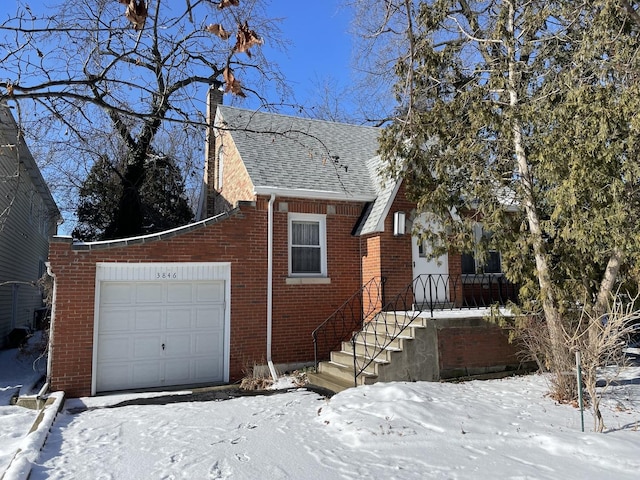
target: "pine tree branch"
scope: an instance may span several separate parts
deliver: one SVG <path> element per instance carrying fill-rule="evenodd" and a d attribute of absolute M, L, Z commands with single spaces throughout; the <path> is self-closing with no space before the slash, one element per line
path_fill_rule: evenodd
<path fill-rule="evenodd" d="M 639 26 L 640 26 L 640 15 L 637 10 L 636 11 L 628 0 L 619 0 L 622 5 L 622 7 L 633 21 Z"/>

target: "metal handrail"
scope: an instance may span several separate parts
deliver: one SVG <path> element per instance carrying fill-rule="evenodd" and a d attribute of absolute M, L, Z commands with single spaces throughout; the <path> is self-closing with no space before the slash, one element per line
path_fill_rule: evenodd
<path fill-rule="evenodd" d="M 497 304 L 503 306 L 509 301 L 517 301 L 518 287 L 507 281 L 501 274 L 453 275 L 437 274 L 439 275 L 425 274 L 417 277 L 380 310 L 375 317 L 363 322 L 360 330 L 354 333 L 351 339 L 354 369 L 354 383 L 356 387 L 358 378 L 392 342 L 396 340 L 416 318 L 428 310 L 432 319 L 436 310 L 468 309 L 486 307 Z M 363 360 L 359 366 L 358 345 L 362 352 L 360 356 Z M 384 323 L 384 328 L 380 329 L 380 323 Z"/>
<path fill-rule="evenodd" d="M 344 341 L 349 340 L 355 332 L 361 329 L 364 323 L 375 317 L 385 303 L 384 291 L 385 277 L 374 277 L 365 284 L 347 300 L 331 315 L 312 332 L 314 347 L 314 356 L 315 368 L 317 369 L 320 358 L 328 358 L 331 352 Z"/>

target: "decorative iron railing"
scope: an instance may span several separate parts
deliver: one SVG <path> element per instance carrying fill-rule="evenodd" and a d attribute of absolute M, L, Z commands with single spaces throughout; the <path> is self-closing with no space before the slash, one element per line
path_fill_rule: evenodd
<path fill-rule="evenodd" d="M 354 384 L 357 385 L 358 378 L 406 329 L 416 318 L 425 312 L 429 312 L 432 318 L 436 310 L 450 310 L 488 307 L 495 304 L 503 306 L 509 301 L 516 302 L 518 289 L 501 275 L 492 274 L 482 275 L 420 275 L 388 302 L 384 306 L 376 317 L 363 320 L 361 329 L 353 334 L 351 338 L 354 370 Z"/>
<path fill-rule="evenodd" d="M 355 333 L 362 328 L 363 324 L 373 319 L 381 310 L 385 303 L 384 289 L 385 277 L 375 277 L 369 281 L 357 292 L 353 295 L 329 317 L 312 332 L 314 347 L 314 357 L 315 365 L 317 369 L 319 361 L 328 358 L 331 351 L 335 350 L 342 342 L 350 340 Z"/>
<path fill-rule="evenodd" d="M 488 307 L 495 304 L 504 305 L 509 301 L 513 302 L 517 301 L 518 290 L 517 286 L 510 282 L 501 274 L 470 274 L 454 275 L 440 274 L 436 275 L 426 274 L 417 277 L 401 292 L 386 305 L 384 310 L 389 311 L 397 307 L 406 308 L 411 306 L 413 310 L 428 311 L 433 316 L 434 311 L 446 309 L 450 310 L 459 309 Z"/>

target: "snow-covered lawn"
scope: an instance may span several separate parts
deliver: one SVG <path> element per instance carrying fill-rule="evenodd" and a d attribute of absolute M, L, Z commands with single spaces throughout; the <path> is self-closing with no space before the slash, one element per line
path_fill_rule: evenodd
<path fill-rule="evenodd" d="M 605 434 L 594 434 L 591 415 L 585 412 L 585 433 L 580 432 L 580 410 L 556 403 L 547 396 L 546 378 L 542 375 L 460 383 L 387 383 L 347 390 L 329 399 L 306 389 L 292 389 L 265 396 L 245 396 L 223 401 L 189 401 L 192 397 L 181 391 L 180 402 L 164 404 L 113 406 L 123 401 L 142 397 L 134 394 L 68 400 L 53 426 L 46 443 L 31 472 L 30 480 L 51 479 L 328 479 L 382 478 L 387 479 L 593 479 L 637 479 L 640 472 L 640 366 L 626 370 L 615 388 L 605 397 L 603 411 L 608 430 Z"/>
<path fill-rule="evenodd" d="M 11 397 L 20 393 L 24 395 L 31 393 L 36 383 L 46 372 L 46 358 L 39 358 L 39 353 L 35 348 L 31 348 L 26 351 L 20 352 L 16 349 L 0 350 L 0 478 L 7 467 L 12 457 L 31 427 L 37 415 L 36 411 L 10 405 Z M 33 338 L 31 343 L 32 347 L 40 338 Z"/>

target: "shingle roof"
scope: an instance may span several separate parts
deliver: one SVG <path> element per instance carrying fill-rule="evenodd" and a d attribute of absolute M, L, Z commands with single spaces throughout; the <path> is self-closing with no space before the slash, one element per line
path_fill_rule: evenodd
<path fill-rule="evenodd" d="M 271 188 L 292 191 L 307 191 L 317 193 L 319 198 L 325 193 L 333 198 L 373 200 L 377 197 L 377 179 L 372 178 L 366 162 L 375 156 L 378 146 L 379 128 L 361 126 L 247 110 L 226 106 L 219 106 L 216 121 L 217 126 L 229 130 L 257 192 Z"/>
<path fill-rule="evenodd" d="M 383 221 L 398 190 L 399 182 L 381 178 L 382 158 L 377 155 L 379 128 L 361 126 L 254 111 L 219 105 L 216 117 L 216 126 L 230 132 L 257 193 L 269 193 L 280 192 L 294 196 L 303 196 L 313 198 L 333 198 L 368 202 L 359 223 L 354 228 L 354 235 L 364 235 L 384 230 Z"/>
<path fill-rule="evenodd" d="M 383 165 L 382 160 L 379 155 L 367 161 L 367 167 L 374 182 L 377 194 L 375 201 L 371 203 L 367 206 L 367 210 L 362 216 L 361 221 L 354 231 L 354 235 L 364 235 L 384 230 L 382 222 L 388 213 L 391 204 L 399 187 L 399 183 L 387 178 L 380 176 L 380 170 Z"/>

